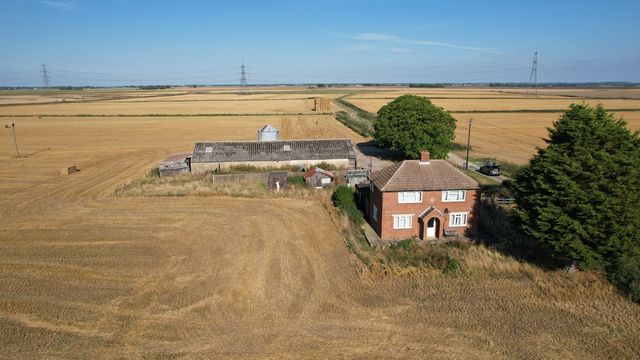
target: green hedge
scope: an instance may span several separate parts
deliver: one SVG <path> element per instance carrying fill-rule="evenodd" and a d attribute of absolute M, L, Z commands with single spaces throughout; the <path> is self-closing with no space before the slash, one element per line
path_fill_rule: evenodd
<path fill-rule="evenodd" d="M 349 187 L 345 185 L 339 185 L 336 189 L 332 197 L 333 202 L 336 207 L 341 211 L 339 212 L 346 214 L 354 223 L 359 225 L 364 222 L 363 216 L 361 212 L 357 207 L 354 196 L 354 191 Z"/>

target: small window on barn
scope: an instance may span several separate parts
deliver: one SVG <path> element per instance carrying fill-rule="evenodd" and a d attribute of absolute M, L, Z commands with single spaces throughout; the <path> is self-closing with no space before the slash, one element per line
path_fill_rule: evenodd
<path fill-rule="evenodd" d="M 283 148 L 284 151 L 289 151 L 291 150 L 290 145 L 284 145 Z"/>
<path fill-rule="evenodd" d="M 213 149 L 213 147 L 207 146 L 205 149 L 205 153 L 212 153 Z"/>

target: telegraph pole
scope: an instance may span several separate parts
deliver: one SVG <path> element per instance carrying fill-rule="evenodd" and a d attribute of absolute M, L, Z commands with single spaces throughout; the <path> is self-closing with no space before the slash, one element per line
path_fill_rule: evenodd
<path fill-rule="evenodd" d="M 41 69 L 43 85 L 43 88 L 49 88 L 50 86 L 49 75 L 46 67 L 47 65 L 43 63 L 42 65 L 41 63 Z"/>
<path fill-rule="evenodd" d="M 467 144 L 466 155 L 465 170 L 468 170 L 469 161 L 470 143 L 471 132 L 472 122 L 472 118 L 469 119 L 468 132 L 468 137 Z"/>
<path fill-rule="evenodd" d="M 20 157 L 20 156 L 17 143 L 16 136 L 15 127 L 15 123 L 12 123 L 11 126 L 13 134 L 13 137 L 16 154 L 16 157 Z M 5 128 L 9 128 L 9 125 L 5 125 Z"/>

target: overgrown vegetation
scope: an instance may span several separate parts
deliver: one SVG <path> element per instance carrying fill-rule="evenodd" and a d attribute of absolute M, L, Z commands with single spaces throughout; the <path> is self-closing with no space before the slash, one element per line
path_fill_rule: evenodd
<path fill-rule="evenodd" d="M 305 185 L 305 181 L 303 176 L 301 175 L 296 175 L 294 176 L 288 176 L 287 178 L 287 182 L 289 185 L 298 186 L 303 186 Z"/>
<path fill-rule="evenodd" d="M 539 150 L 530 163 L 519 172 L 514 181 L 514 194 L 518 204 L 516 215 L 517 225 L 522 232 L 553 253 L 576 263 L 583 269 L 590 269 L 605 272 L 610 280 L 640 303 L 640 205 L 640 137 L 638 132 L 631 132 L 623 119 L 617 119 L 600 105 L 594 108 L 585 104 L 577 105 L 573 104 L 549 130 L 548 147 Z"/>
<path fill-rule="evenodd" d="M 346 95 L 338 98 L 334 99 L 334 101 L 343 106 L 354 112 L 358 117 L 367 121 L 373 124 L 376 120 L 376 114 L 371 113 L 353 104 L 346 100 Z"/>
<path fill-rule="evenodd" d="M 336 120 L 340 122 L 355 132 L 365 137 L 373 137 L 373 127 L 372 123 L 368 121 L 355 118 L 351 116 L 345 111 L 338 111 L 335 115 Z"/>
<path fill-rule="evenodd" d="M 301 167 L 297 166 L 286 165 L 277 167 L 260 167 L 249 165 L 235 165 L 227 169 L 222 169 L 219 171 L 212 172 L 212 174 L 220 174 L 218 175 L 227 174 L 252 173 L 263 173 L 275 171 L 298 172 L 301 170 Z"/>
<path fill-rule="evenodd" d="M 342 213 L 348 216 L 349 218 L 354 224 L 359 225 L 364 221 L 362 212 L 358 208 L 354 197 L 355 195 L 353 189 L 346 185 L 339 185 L 336 189 L 333 195 L 332 199 L 335 205 L 340 211 Z"/>
<path fill-rule="evenodd" d="M 304 186 L 304 181 L 301 176 L 292 176 L 287 179 L 291 187 L 285 191 L 276 192 L 269 190 L 264 182 L 251 182 L 221 183 L 216 181 L 216 176 L 210 173 L 195 175 L 183 175 L 164 177 L 160 177 L 155 170 L 151 170 L 143 177 L 127 183 L 115 190 L 114 195 L 121 197 L 129 196 L 154 197 L 171 196 L 175 197 L 192 196 L 220 196 L 243 197 L 291 197 L 298 198 L 315 197 L 318 191 L 311 191 Z"/>

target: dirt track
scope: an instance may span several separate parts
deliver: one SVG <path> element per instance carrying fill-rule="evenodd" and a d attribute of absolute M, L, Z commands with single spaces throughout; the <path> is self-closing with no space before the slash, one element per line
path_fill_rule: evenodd
<path fill-rule="evenodd" d="M 519 358 L 550 357 L 577 358 L 628 358 L 640 352 L 637 341 L 640 317 L 637 307 L 596 282 L 554 284 L 547 279 L 475 274 L 460 277 L 420 276 L 377 276 L 362 274 L 327 212 L 316 202 L 291 199 L 246 199 L 215 197 L 153 198 L 117 198 L 112 195 L 116 186 L 141 175 L 169 153 L 188 150 L 195 139 L 253 138 L 257 122 L 278 122 L 285 137 L 357 136 L 329 117 L 251 118 L 240 117 L 223 119 L 159 118 L 107 119 L 17 118 L 21 148 L 28 157 L 12 158 L 9 134 L 1 131 L 0 181 L 0 358 L 138 358 L 142 357 L 233 358 Z M 57 175 L 61 166 L 77 164 L 82 171 L 70 176 Z"/>

